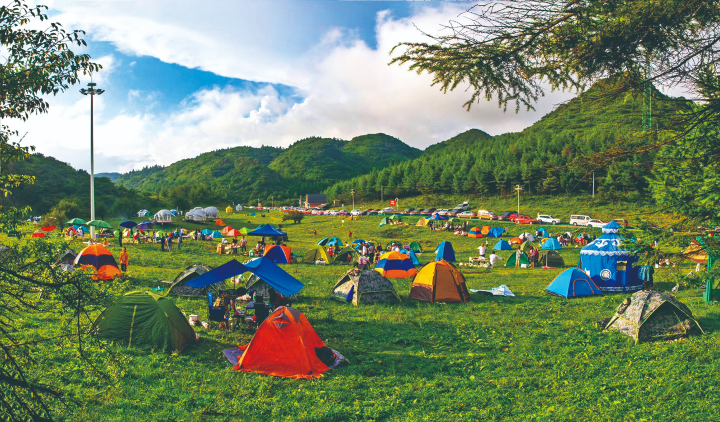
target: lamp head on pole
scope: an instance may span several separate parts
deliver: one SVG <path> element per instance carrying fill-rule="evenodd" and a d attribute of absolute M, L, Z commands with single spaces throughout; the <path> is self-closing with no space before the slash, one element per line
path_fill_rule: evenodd
<path fill-rule="evenodd" d="M 91 82 L 87 84 L 89 88 L 84 88 L 80 89 L 80 92 L 84 95 L 100 95 L 106 91 L 102 89 L 95 89 L 96 83 Z"/>

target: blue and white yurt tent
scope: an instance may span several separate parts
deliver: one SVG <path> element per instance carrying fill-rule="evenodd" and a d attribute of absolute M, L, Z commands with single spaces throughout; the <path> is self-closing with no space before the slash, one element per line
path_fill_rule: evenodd
<path fill-rule="evenodd" d="M 638 259 L 630 255 L 630 251 L 620 249 L 622 239 L 618 233 L 621 226 L 614 221 L 602 227 L 603 235 L 581 249 L 578 267 L 588 275 L 603 293 L 616 292 L 621 292 L 625 293 L 639 291 L 642 287 L 642 282 L 639 277 L 638 272 L 639 268 L 633 268 L 632 264 Z"/>

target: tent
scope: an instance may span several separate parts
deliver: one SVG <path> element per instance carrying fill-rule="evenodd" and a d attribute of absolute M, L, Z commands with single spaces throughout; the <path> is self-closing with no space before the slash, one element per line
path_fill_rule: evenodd
<path fill-rule="evenodd" d="M 516 263 L 517 251 L 513 253 L 512 253 L 508 259 L 506 263 L 506 266 L 516 266 Z M 529 260 L 527 256 L 524 252 L 520 251 L 520 265 L 524 265 L 529 266 Z"/>
<path fill-rule="evenodd" d="M 686 336 L 690 334 L 703 332 L 689 308 L 670 294 L 653 291 L 640 291 L 625 300 L 617 309 L 615 314 L 605 328 L 617 330 L 633 338 L 637 344 L 641 342 L 672 339 Z"/>
<path fill-rule="evenodd" d="M 183 315 L 170 299 L 145 291 L 136 291 L 125 294 L 112 305 L 104 310 L 94 323 L 93 327 L 99 338 L 127 343 L 128 347 L 140 345 L 145 346 L 168 353 L 179 352 L 188 344 L 196 341 L 196 335 L 194 330 Z"/>
<path fill-rule="evenodd" d="M 342 240 L 341 242 L 339 238 L 336 237 L 332 237 L 334 238 L 325 238 L 320 240 L 317 244 L 323 246 L 332 246 L 336 245 L 343 246 Z"/>
<path fill-rule="evenodd" d="M 481 238 L 484 236 L 480 228 L 474 227 L 470 229 L 470 230 L 468 233 L 468 237 L 471 238 Z"/>
<path fill-rule="evenodd" d="M 549 236 L 549 232 L 543 227 L 537 229 L 537 233 L 538 231 L 540 235 L 540 238 L 548 238 Z"/>
<path fill-rule="evenodd" d="M 173 215 L 174 216 L 178 216 L 179 214 L 177 210 L 173 209 L 170 210 Z"/>
<path fill-rule="evenodd" d="M 150 216 L 150 212 L 148 210 L 145 209 L 138 211 L 136 215 L 138 216 L 136 217 L 148 217 Z"/>
<path fill-rule="evenodd" d="M 214 232 L 213 230 L 211 237 L 214 238 L 222 238 L 223 236 L 221 232 L 216 230 Z"/>
<path fill-rule="evenodd" d="M 278 291 L 270 284 L 264 280 L 260 277 L 256 276 L 255 274 L 251 274 L 247 281 L 245 286 L 248 291 L 253 290 L 258 294 L 263 296 L 267 301 L 270 297 L 272 290 Z M 288 300 L 293 301 L 297 300 L 296 294 L 292 294 L 288 295 L 282 294 Z"/>
<path fill-rule="evenodd" d="M 251 216 L 255 217 L 256 215 L 256 213 L 254 212 L 252 212 L 248 215 Z"/>
<path fill-rule="evenodd" d="M 212 230 L 206 228 L 201 231 L 201 234 L 205 236 L 212 234 Z"/>
<path fill-rule="evenodd" d="M 636 257 L 631 256 L 630 251 L 620 249 L 622 238 L 617 233 L 621 227 L 614 221 L 602 227 L 603 235 L 581 249 L 578 268 L 586 272 L 603 292 L 634 292 L 643 288 L 638 272 L 639 268 L 633 268 L 632 264 L 637 261 Z"/>
<path fill-rule="evenodd" d="M 380 256 L 375 268 L 376 271 L 388 278 L 406 278 L 415 276 L 417 272 L 413 265 L 410 257 L 403 253 L 393 251 L 384 254 Z"/>
<path fill-rule="evenodd" d="M 379 226 L 382 226 L 390 223 L 390 219 L 387 217 L 383 217 L 385 218 L 382 218 L 379 224 Z"/>
<path fill-rule="evenodd" d="M 358 256 L 358 252 L 352 246 L 347 246 L 340 251 L 334 254 L 331 259 L 331 264 L 341 264 L 351 262 Z M 351 256 L 350 261 L 348 261 L 348 256 Z"/>
<path fill-rule="evenodd" d="M 274 227 L 270 223 L 265 225 L 261 225 L 251 232 L 247 233 L 248 236 L 277 237 L 286 237 L 287 235 L 286 233 L 282 232 Z"/>
<path fill-rule="evenodd" d="M 523 240 L 519 237 L 514 237 L 508 242 L 512 245 L 521 245 L 523 242 Z"/>
<path fill-rule="evenodd" d="M 159 211 L 155 214 L 153 218 L 155 222 L 160 223 L 172 223 L 172 219 L 173 215 L 171 211 L 166 209 L 164 209 Z"/>
<path fill-rule="evenodd" d="M 564 261 L 561 255 L 555 250 L 549 250 L 539 260 L 542 266 L 549 267 L 557 267 L 555 268 L 565 267 Z"/>
<path fill-rule="evenodd" d="M 502 237 L 502 236 L 506 229 L 498 227 L 494 227 L 489 230 L 487 234 L 487 237 Z"/>
<path fill-rule="evenodd" d="M 344 274 L 336 283 L 333 289 L 333 298 L 343 301 L 351 302 L 356 306 L 362 303 L 385 302 L 396 303 L 400 301 L 396 291 L 392 283 L 376 271 L 362 270 L 353 269 Z"/>
<path fill-rule="evenodd" d="M 190 211 L 185 214 L 185 220 L 188 221 L 200 222 L 204 222 L 207 220 L 207 216 L 205 212 L 202 208 L 197 208 Z"/>
<path fill-rule="evenodd" d="M 427 226 L 428 222 L 426 218 L 422 217 L 424 218 L 420 218 L 416 224 L 416 226 L 421 226 L 423 227 Z"/>
<path fill-rule="evenodd" d="M 442 241 L 435 251 L 436 255 L 436 261 L 443 260 L 451 263 L 456 261 L 455 257 L 455 253 L 451 243 L 446 241 Z"/>
<path fill-rule="evenodd" d="M 546 289 L 550 294 L 570 298 L 595 295 L 601 295 L 602 293 L 592 280 L 583 272 L 575 268 L 571 268 L 564 271 L 557 276 Z"/>
<path fill-rule="evenodd" d="M 482 230 L 481 228 L 481 233 L 484 235 L 488 235 L 489 231 L 491 230 L 490 226 L 483 226 Z"/>
<path fill-rule="evenodd" d="M 205 299 L 209 290 L 217 293 L 224 284 L 224 280 L 220 280 L 213 284 L 200 288 L 191 287 L 186 285 L 186 283 L 211 270 L 210 267 L 202 265 L 193 265 L 188 267 L 183 271 L 174 279 L 173 283 L 167 292 L 167 296 L 185 296 Z"/>
<path fill-rule="evenodd" d="M 226 225 L 226 224 L 222 219 L 218 219 L 215 221 L 215 225 L 221 226 L 221 227 Z"/>
<path fill-rule="evenodd" d="M 233 209 L 232 206 L 227 206 L 225 210 L 226 214 L 231 214 L 233 213 Z"/>
<path fill-rule="evenodd" d="M 277 264 L 291 264 L 291 248 L 286 246 L 278 245 L 269 245 L 265 250 L 263 257 L 272 261 Z"/>
<path fill-rule="evenodd" d="M 507 241 L 503 240 L 499 240 L 493 247 L 494 250 L 512 250 L 512 248 L 510 244 Z"/>
<path fill-rule="evenodd" d="M 237 206 L 236 204 L 235 210 L 238 211 L 242 211 L 243 209 L 242 205 L 238 204 Z"/>
<path fill-rule="evenodd" d="M 423 251 L 421 246 L 418 242 L 414 241 L 410 243 L 410 249 L 416 253 L 422 253 Z"/>
<path fill-rule="evenodd" d="M 261 257 L 253 259 L 243 265 L 234 259 L 186 283 L 190 287 L 202 288 L 244 273 L 249 271 L 263 280 L 270 286 L 283 295 L 287 297 L 297 293 L 305 286 L 270 260 Z"/>
<path fill-rule="evenodd" d="M 437 221 L 448 220 L 448 217 L 446 216 L 441 215 L 437 213 L 435 213 L 428 219 L 430 220 Z"/>
<path fill-rule="evenodd" d="M 391 220 L 395 220 L 402 221 L 402 218 L 399 216 L 395 214 L 394 214 L 388 218 Z"/>
<path fill-rule="evenodd" d="M 558 250 L 562 249 L 562 247 L 559 241 L 555 238 L 549 238 L 542 243 L 541 248 L 547 250 Z"/>
<path fill-rule="evenodd" d="M 450 263 L 444 260 L 439 260 L 427 264 L 419 271 L 413 280 L 412 287 L 409 296 L 409 300 L 416 300 L 427 301 L 432 303 L 439 302 L 460 302 L 465 303 L 470 298 L 470 294 L 467 288 L 464 277 L 460 271 Z"/>
<path fill-rule="evenodd" d="M 96 280 L 109 280 L 121 276 L 122 274 L 112 254 L 103 246 L 99 244 L 95 244 L 87 247 L 80 252 L 76 257 L 73 264 L 82 268 L 92 267 L 96 273 L 92 278 Z"/>
<path fill-rule="evenodd" d="M 336 351 L 328 348 L 314 330 L 305 316 L 299 311 L 290 307 L 279 307 L 259 327 L 249 344 L 241 346 L 237 349 L 225 350 L 225 354 L 232 363 L 234 359 L 238 363 L 232 368 L 241 372 L 252 372 L 281 377 L 299 379 L 307 379 L 318 378 L 324 373 L 340 364 L 344 358 Z"/>
<path fill-rule="evenodd" d="M 537 250 L 538 249 L 537 245 L 533 243 L 530 241 L 525 241 L 520 245 L 520 249 L 524 252 L 525 252 L 532 248 L 533 249 Z"/>
<path fill-rule="evenodd" d="M 324 248 L 318 245 L 310 247 L 311 248 L 304 252 L 304 256 L 301 262 L 306 263 L 314 263 L 319 260 L 322 259 L 325 263 L 330 264 L 330 259 L 326 252 Z"/>
<path fill-rule="evenodd" d="M 56 265 L 73 265 L 74 261 L 77 256 L 77 254 L 74 250 L 70 249 L 65 249 L 64 251 L 57 255 L 56 259 L 54 263 Z"/>
<path fill-rule="evenodd" d="M 405 254 L 409 256 L 414 266 L 416 266 L 420 265 L 420 263 L 416 255 L 413 250 L 402 249 L 400 252 Z"/>
<path fill-rule="evenodd" d="M 700 244 L 696 239 L 693 239 L 690 244 L 683 253 L 684 257 L 693 261 L 697 263 L 703 264 L 707 263 L 708 257 L 708 252 Z"/>
<path fill-rule="evenodd" d="M 228 236 L 228 232 L 231 230 L 235 230 L 230 226 L 225 226 L 221 231 L 221 232 L 224 236 Z M 220 221 L 219 219 L 218 221 Z"/>
<path fill-rule="evenodd" d="M 235 229 L 231 229 L 224 235 L 226 236 L 235 238 L 243 235 L 242 231 Z"/>
<path fill-rule="evenodd" d="M 203 209 L 207 218 L 210 219 L 217 219 L 219 215 L 219 210 L 215 207 L 211 206 Z"/>

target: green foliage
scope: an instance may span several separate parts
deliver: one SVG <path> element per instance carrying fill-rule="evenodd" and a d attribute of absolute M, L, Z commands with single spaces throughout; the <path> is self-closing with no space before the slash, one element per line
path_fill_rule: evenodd
<path fill-rule="evenodd" d="M 282 220 L 283 221 L 292 221 L 297 224 L 301 222 L 304 218 L 305 217 L 304 213 L 296 211 L 290 211 L 292 212 L 287 212 L 283 213 Z"/>

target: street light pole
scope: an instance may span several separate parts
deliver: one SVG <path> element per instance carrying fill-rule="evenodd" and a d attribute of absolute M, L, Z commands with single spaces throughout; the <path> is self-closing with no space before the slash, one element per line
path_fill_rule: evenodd
<path fill-rule="evenodd" d="M 90 95 L 91 101 L 90 143 L 91 161 L 90 195 L 91 209 L 91 220 L 95 220 L 94 186 L 94 146 L 93 131 L 94 109 L 94 95 L 100 95 L 106 91 L 104 89 L 95 89 L 96 83 L 90 82 L 87 88 L 80 89 L 80 92 L 84 95 Z M 95 230 L 94 226 L 90 226 L 90 235 L 93 241 L 95 237 Z"/>
<path fill-rule="evenodd" d="M 517 213 L 520 214 L 520 192 L 522 189 L 519 184 L 517 185 L 516 185 L 515 189 L 517 192 L 517 211 L 518 209 Z"/>

